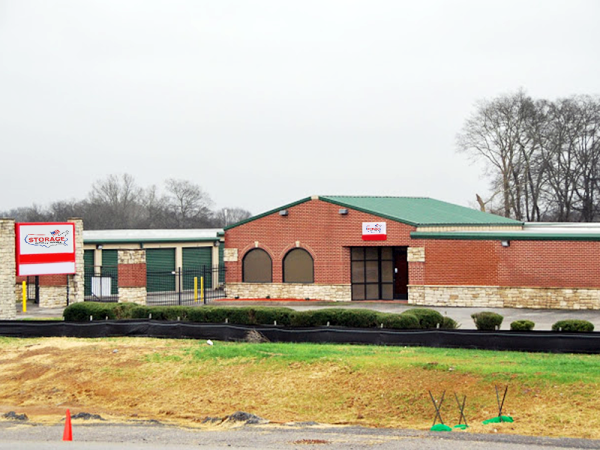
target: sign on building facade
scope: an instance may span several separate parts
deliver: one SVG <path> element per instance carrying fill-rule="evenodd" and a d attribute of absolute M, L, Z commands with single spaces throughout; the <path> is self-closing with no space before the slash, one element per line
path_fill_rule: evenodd
<path fill-rule="evenodd" d="M 362 222 L 362 240 L 387 240 L 386 222 Z"/>

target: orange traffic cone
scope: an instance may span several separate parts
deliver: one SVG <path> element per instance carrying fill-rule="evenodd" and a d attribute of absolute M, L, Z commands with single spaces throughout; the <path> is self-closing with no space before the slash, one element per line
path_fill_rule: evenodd
<path fill-rule="evenodd" d="M 72 441 L 72 428 L 70 411 L 71 410 L 67 409 L 66 414 L 65 426 L 63 436 L 63 441 Z"/>

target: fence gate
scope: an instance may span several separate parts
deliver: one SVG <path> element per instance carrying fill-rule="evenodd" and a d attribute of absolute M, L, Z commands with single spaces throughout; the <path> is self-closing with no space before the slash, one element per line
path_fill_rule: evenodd
<path fill-rule="evenodd" d="M 39 282 L 39 276 L 27 276 L 26 282 L 27 294 L 27 301 L 33 300 L 35 304 L 39 304 L 40 293 Z"/>
<path fill-rule="evenodd" d="M 84 289 L 86 301 L 109 302 L 118 302 L 118 265 L 113 266 L 86 266 L 84 270 Z"/>

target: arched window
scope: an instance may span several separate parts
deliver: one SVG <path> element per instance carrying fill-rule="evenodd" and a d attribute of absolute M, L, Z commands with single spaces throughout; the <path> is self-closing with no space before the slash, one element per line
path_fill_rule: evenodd
<path fill-rule="evenodd" d="M 272 283 L 272 262 L 271 258 L 267 252 L 259 248 L 255 248 L 246 253 L 243 260 L 243 275 L 242 273 L 243 282 L 268 283 Z"/>
<path fill-rule="evenodd" d="M 314 283 L 314 264 L 312 256 L 306 250 L 299 248 L 295 248 L 288 252 L 284 258 L 283 263 L 283 281 L 290 283 Z"/>

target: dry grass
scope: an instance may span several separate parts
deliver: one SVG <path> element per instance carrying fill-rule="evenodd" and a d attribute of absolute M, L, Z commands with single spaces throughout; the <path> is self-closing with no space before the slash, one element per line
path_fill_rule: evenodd
<path fill-rule="evenodd" d="M 200 342 L 134 338 L 106 339 L 82 339 L 51 338 L 27 340 L 0 339 L 0 414 L 13 410 L 27 414 L 32 422 L 55 423 L 64 417 L 65 411 L 94 413 L 111 420 L 152 419 L 189 426 L 199 425 L 206 416 L 223 417 L 238 410 L 250 412 L 276 423 L 312 421 L 331 424 L 356 424 L 365 426 L 427 429 L 431 428 L 434 412 L 427 392 L 431 389 L 437 398 L 443 391 L 447 391 L 442 410 L 444 421 L 451 426 L 458 423 L 459 413 L 452 392 L 467 396 L 466 414 L 473 432 L 600 438 L 600 373 L 597 381 L 553 382 L 542 376 L 505 373 L 488 374 L 451 367 L 436 361 L 425 363 L 432 356 L 417 349 L 382 348 L 383 355 L 352 357 L 353 348 L 348 346 L 349 358 L 340 356 L 317 358 L 307 361 L 288 359 L 272 353 L 261 359 L 246 357 L 216 358 L 197 358 L 195 351 L 211 351 Z M 497 415 L 494 384 L 505 386 L 508 380 L 510 386 L 505 409 L 516 421 L 511 424 L 481 425 L 482 421 Z M 504 365 L 511 367 L 507 356 Z M 216 348 L 225 344 L 215 343 Z"/>

